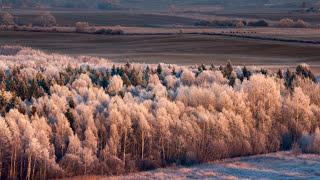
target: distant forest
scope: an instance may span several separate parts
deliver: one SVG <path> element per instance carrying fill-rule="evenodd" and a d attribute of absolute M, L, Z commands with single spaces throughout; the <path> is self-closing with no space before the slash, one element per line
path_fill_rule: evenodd
<path fill-rule="evenodd" d="M 52 7 L 73 8 L 91 8 L 106 9 L 110 9 L 117 8 L 119 3 L 119 0 L 76 0 L 78 1 L 72 0 L 0 0 L 3 6 L 4 5 L 10 6 L 14 8 L 25 7 Z"/>
<path fill-rule="evenodd" d="M 76 0 L 78 1 L 72 0 L 0 0 L 1 6 L 10 6 L 14 8 L 29 7 L 38 7 L 71 8 L 85 8 L 110 9 L 124 9 L 140 7 L 137 9 L 153 9 L 157 6 L 163 8 L 171 6 L 169 5 L 186 6 L 194 6 L 209 5 L 232 6 L 236 7 L 241 6 L 250 6 L 272 4 L 274 5 L 291 7 L 294 6 L 299 7 L 303 4 L 307 4 L 312 5 L 319 2 L 318 0 L 307 0 L 303 1 L 299 0 L 245 0 L 196 0 L 162 0 L 160 4 L 158 0 Z"/>

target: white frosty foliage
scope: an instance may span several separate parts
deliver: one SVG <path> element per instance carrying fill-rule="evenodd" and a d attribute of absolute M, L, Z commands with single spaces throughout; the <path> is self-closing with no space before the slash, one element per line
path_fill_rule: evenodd
<path fill-rule="evenodd" d="M 233 72 L 214 70 L 210 70 L 166 64 L 145 66 L 140 64 L 115 64 L 114 69 L 108 61 L 99 58 L 83 57 L 75 58 L 57 54 L 49 54 L 28 48 L 14 47 L 0 47 L 0 80 L 6 78 L 0 84 L 1 91 L 0 96 L 1 109 L 0 126 L 0 177 L 6 179 L 31 179 L 35 178 L 42 179 L 91 174 L 104 175 L 117 174 L 140 170 L 145 170 L 175 163 L 188 164 L 211 161 L 224 158 L 271 152 L 290 148 L 293 143 L 299 142 L 303 152 L 319 153 L 320 95 L 319 85 L 307 79 L 296 78 L 291 88 L 284 85 L 286 79 L 280 79 L 274 76 L 255 73 L 247 79 L 240 68 Z M 233 86 L 229 84 L 231 78 L 243 77 L 235 80 Z M 303 64 L 302 69 L 307 67 Z"/>
<path fill-rule="evenodd" d="M 123 86 L 123 82 L 120 76 L 113 76 L 110 82 L 110 84 L 108 88 L 108 92 L 111 93 L 116 94 L 122 90 Z"/>

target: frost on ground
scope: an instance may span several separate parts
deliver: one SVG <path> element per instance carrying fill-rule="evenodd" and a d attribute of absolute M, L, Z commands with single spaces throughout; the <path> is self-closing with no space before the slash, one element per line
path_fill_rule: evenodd
<path fill-rule="evenodd" d="M 127 176 L 113 177 L 110 179 L 262 179 L 320 179 L 320 156 L 307 154 L 295 155 L 290 152 L 279 152 L 270 154 L 230 159 L 213 163 L 203 164 L 190 167 L 169 168 L 152 171 L 133 174 Z"/>

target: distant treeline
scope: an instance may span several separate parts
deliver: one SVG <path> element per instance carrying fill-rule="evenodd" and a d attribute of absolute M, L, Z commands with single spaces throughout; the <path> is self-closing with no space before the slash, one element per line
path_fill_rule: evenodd
<path fill-rule="evenodd" d="M 261 7 L 266 5 L 280 7 L 280 6 L 287 7 L 294 7 L 298 8 L 303 6 L 310 7 L 316 3 L 317 3 L 317 0 L 303 0 L 305 1 L 297 0 L 280 0 L 276 1 L 260 0 L 241 0 L 243 1 L 235 0 L 197 0 L 198 1 L 190 0 L 162 0 L 161 3 L 157 0 L 101 0 L 0 0 L 1 5 L 9 5 L 13 7 L 34 7 L 32 8 L 41 7 L 52 7 L 75 8 L 87 8 L 110 9 L 115 9 L 126 6 L 126 8 L 131 8 L 129 4 L 135 4 L 135 7 L 139 7 L 139 9 L 151 9 L 156 6 L 160 6 L 163 8 L 169 7 L 172 5 L 186 7 L 192 7 L 195 5 L 207 7 L 210 6 L 235 7 L 240 7 L 238 6 L 247 7 Z"/>
<path fill-rule="evenodd" d="M 118 4 L 119 0 L 2 0 L 2 4 L 1 5 L 5 6 L 9 6 L 13 8 L 32 7 L 32 8 L 45 7 L 75 8 L 88 8 L 109 9 L 118 9 L 119 5 Z"/>
<path fill-rule="evenodd" d="M 288 18 L 284 18 L 279 20 L 279 22 L 271 24 L 266 20 L 255 20 L 251 21 L 235 19 L 218 19 L 210 21 L 206 20 L 201 20 L 194 23 L 195 26 L 206 26 L 211 27 L 230 28 L 235 28 L 254 27 L 268 27 L 270 26 L 284 28 L 308 28 L 313 26 L 309 23 L 304 21 L 305 20 L 300 19 L 296 21 L 292 19 Z"/>

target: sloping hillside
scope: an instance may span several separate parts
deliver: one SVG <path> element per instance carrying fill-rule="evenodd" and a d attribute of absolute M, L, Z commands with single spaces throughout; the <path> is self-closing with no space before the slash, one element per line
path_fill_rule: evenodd
<path fill-rule="evenodd" d="M 156 0 L 110 0 L 106 1 L 102 0 L 84 0 L 80 1 L 68 0 L 4 0 L 3 3 L 11 5 L 15 7 L 54 7 L 77 8 L 95 8 L 108 10 L 113 9 L 118 9 L 127 8 L 132 9 L 155 10 L 162 10 L 167 9 L 169 5 L 186 6 L 205 6 L 220 5 L 226 7 L 239 7 L 260 6 L 268 4 L 268 5 L 285 6 L 299 6 L 302 2 L 299 0 L 277 0 L 279 1 L 271 0 L 216 0 L 160 0 L 162 1 Z M 316 2 L 315 0 L 305 0 L 306 3 L 310 5 Z"/>
<path fill-rule="evenodd" d="M 303 154 L 297 156 L 290 152 L 279 152 L 277 153 L 240 158 L 229 159 L 224 161 L 220 161 L 215 163 L 204 164 L 191 167 L 167 168 L 148 172 L 144 172 L 121 177 L 114 177 L 110 179 L 183 179 L 187 178 L 190 179 L 237 179 L 256 179 L 260 178 L 269 179 L 286 179 L 290 178 L 311 179 L 320 179 L 320 155 L 309 155 Z"/>

